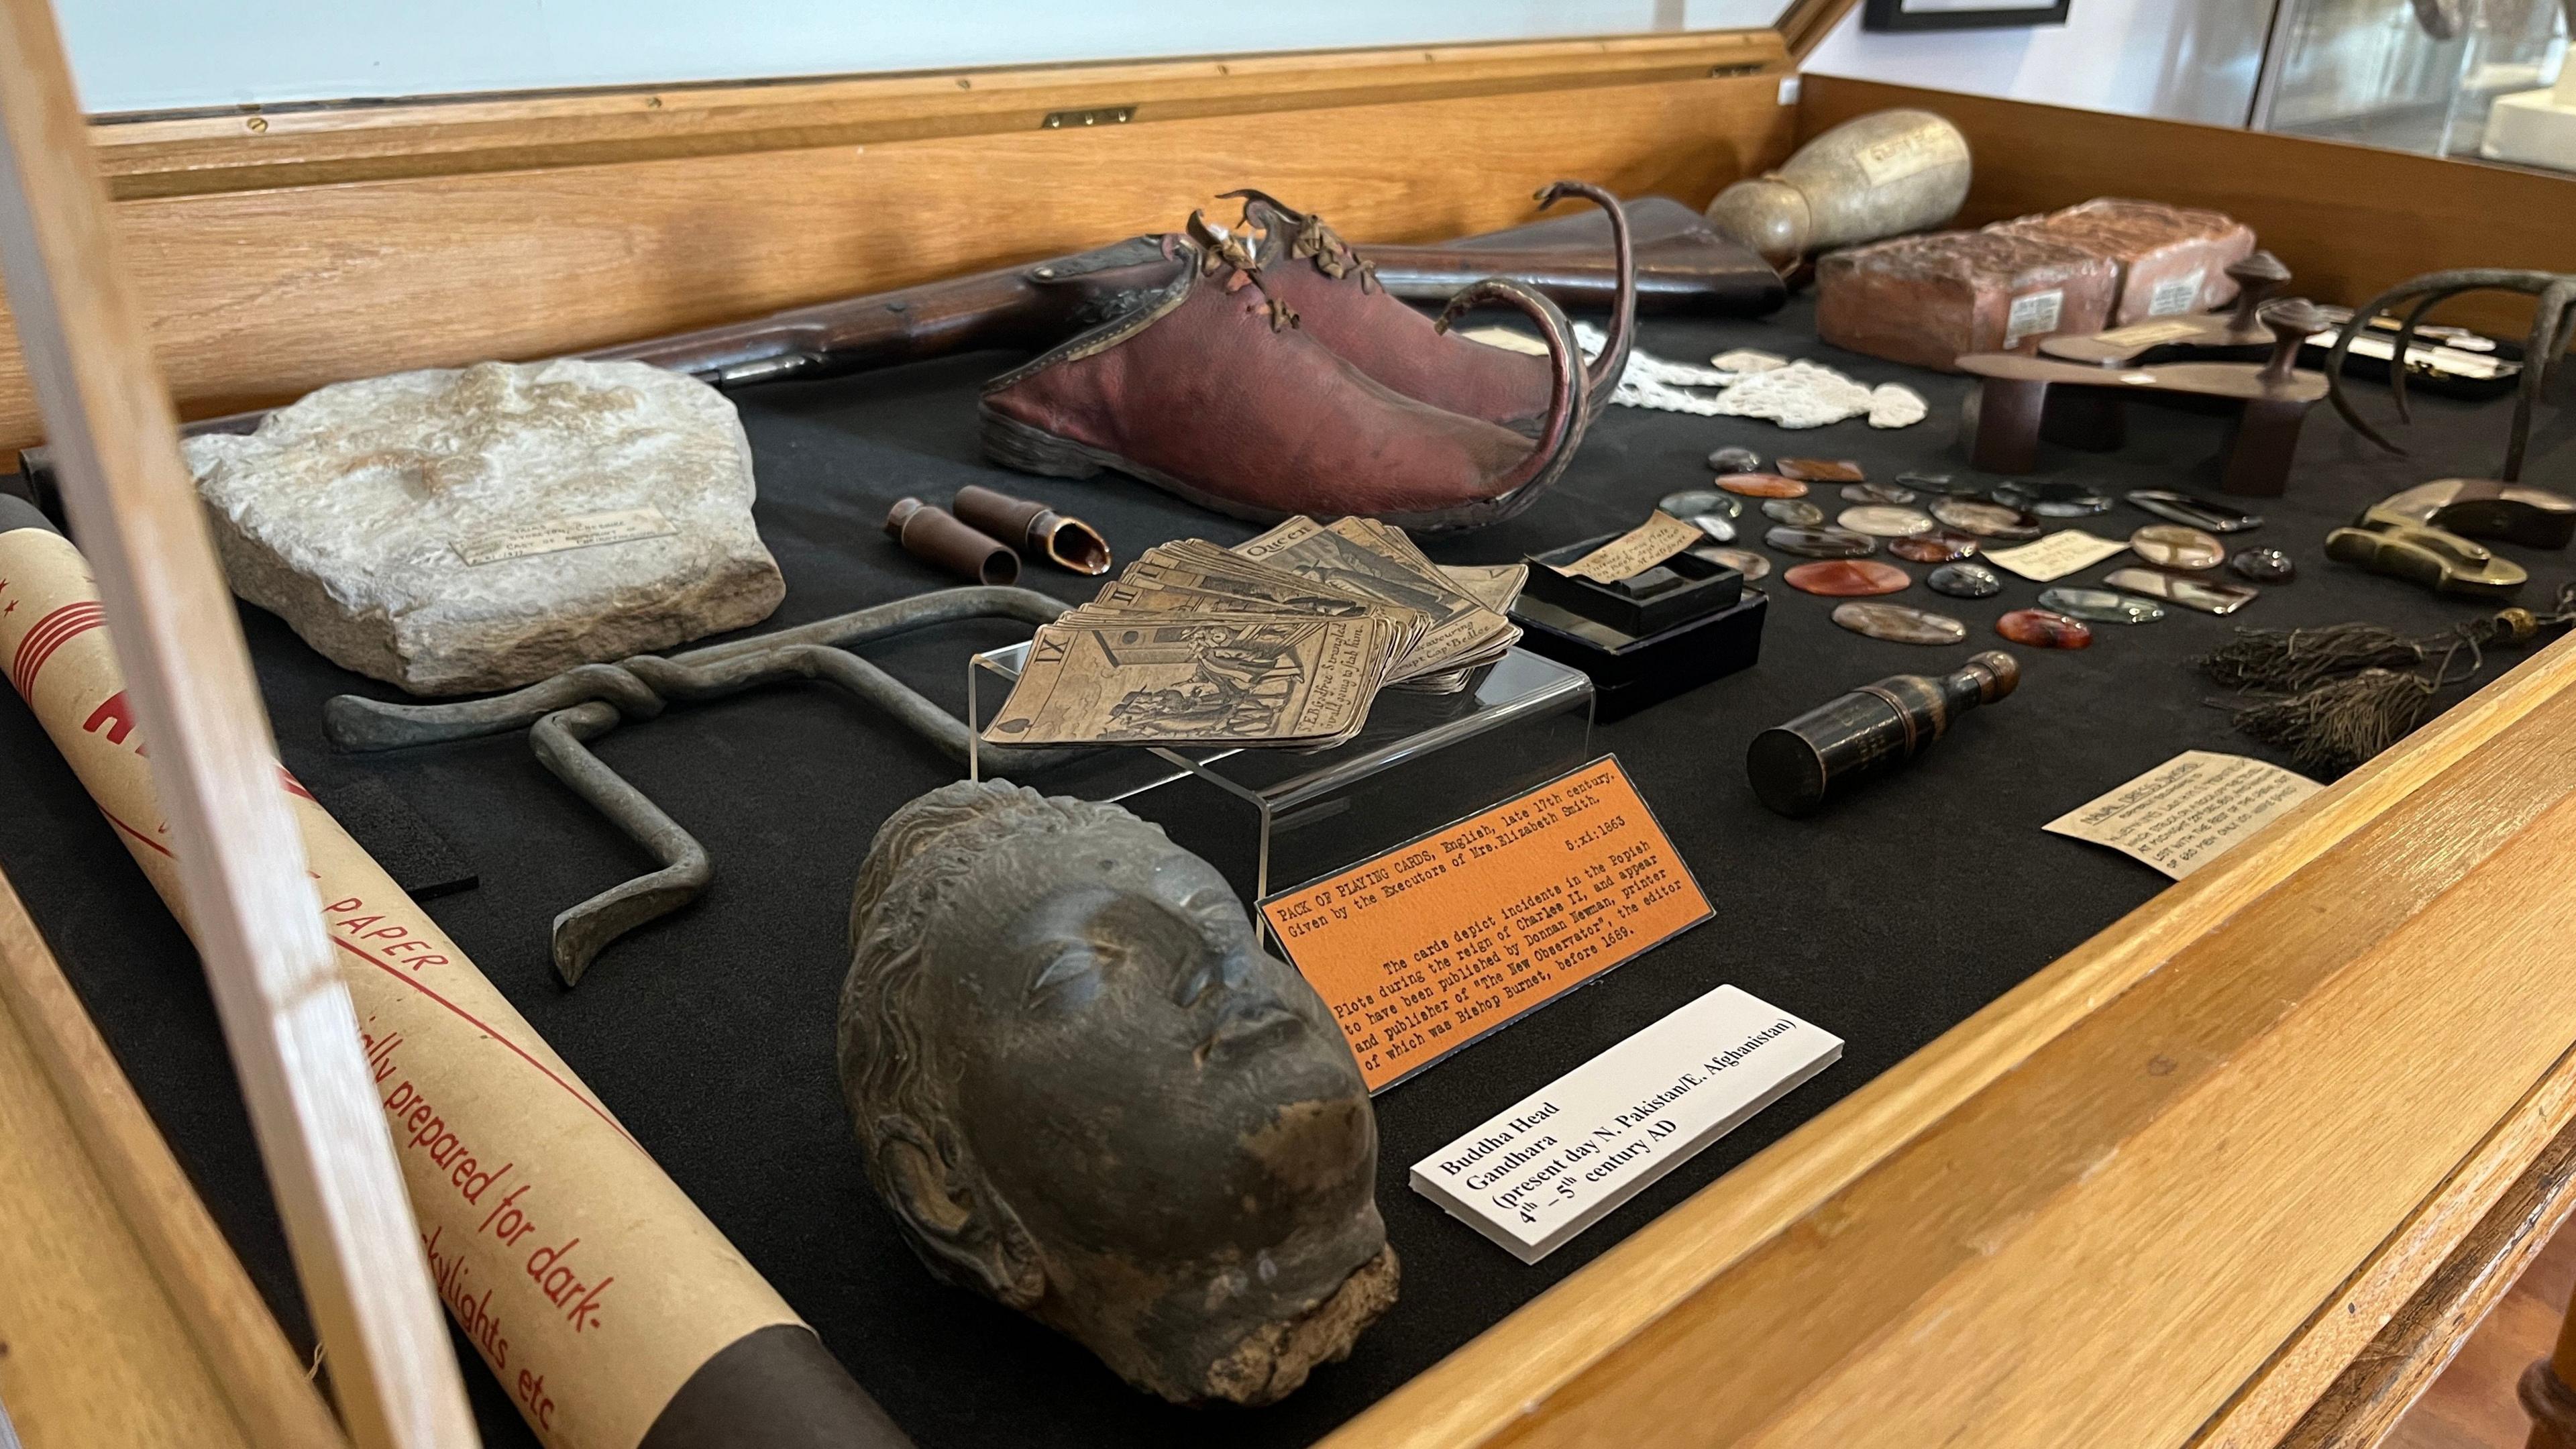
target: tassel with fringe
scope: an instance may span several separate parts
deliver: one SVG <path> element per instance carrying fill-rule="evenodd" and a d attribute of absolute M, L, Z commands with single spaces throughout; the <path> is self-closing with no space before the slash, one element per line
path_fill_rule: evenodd
<path fill-rule="evenodd" d="M 2545 615 L 2518 606 L 2430 635 L 2410 637 L 2380 626 L 2356 623 L 2284 631 L 2240 630 L 2227 645 L 2193 662 L 2216 683 L 2242 691 L 2261 691 L 2265 697 L 2232 706 L 2236 727 L 2256 739 L 2288 751 L 2300 769 L 2330 780 L 2366 762 L 2433 717 L 2441 691 L 2471 680 L 2483 669 L 2487 647 L 2525 645 L 2546 630 L 2576 624 L 2576 583 L 2570 583 Z"/>

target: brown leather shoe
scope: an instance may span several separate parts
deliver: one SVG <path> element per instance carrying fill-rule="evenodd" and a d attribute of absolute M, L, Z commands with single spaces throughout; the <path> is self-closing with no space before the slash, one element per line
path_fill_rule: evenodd
<path fill-rule="evenodd" d="M 1534 434 L 1547 409 L 1551 367 L 1546 360 L 1454 336 L 1377 285 L 1371 265 L 1316 215 L 1295 211 L 1262 191 L 1246 189 L 1223 194 L 1244 200 L 1244 226 L 1259 237 L 1253 253 L 1268 292 L 1294 308 L 1302 328 L 1370 377 L 1409 398 Z M 1586 417 L 1597 417 L 1621 375 L 1631 347 L 1635 293 L 1634 261 L 1627 218 L 1616 198 L 1598 186 L 1561 180 L 1536 193 L 1542 209 L 1571 194 L 1601 205 L 1610 220 L 1618 283 L 1603 352 L 1586 370 Z M 1508 267 L 1509 256 L 1496 256 L 1497 267 Z"/>
<path fill-rule="evenodd" d="M 1561 474 L 1585 428 L 1580 357 L 1567 319 L 1551 301 L 1517 282 L 1488 279 L 1458 294 L 1433 329 L 1471 306 L 1501 302 L 1528 313 L 1549 345 L 1549 390 L 1536 438 L 1404 396 L 1367 376 L 1299 326 L 1295 306 L 1273 289 L 1245 246 L 1192 216 L 1192 236 L 1166 236 L 1162 248 L 1185 265 L 1169 284 L 1137 293 L 1124 312 L 987 384 L 981 404 L 986 455 L 1009 467 L 1054 476 L 1089 477 L 1106 468 L 1130 474 L 1205 507 L 1261 523 L 1299 514 L 1373 516 L 1410 529 L 1459 529 L 1497 522 L 1520 511 Z"/>

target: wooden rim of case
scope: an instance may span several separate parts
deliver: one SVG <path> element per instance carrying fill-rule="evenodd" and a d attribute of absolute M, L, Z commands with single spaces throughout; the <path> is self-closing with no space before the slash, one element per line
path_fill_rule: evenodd
<path fill-rule="evenodd" d="M 1559 1444 L 2360 1444 L 2386 1425 L 2565 1206 L 2576 1146 L 2576 772 L 2576 649 L 2559 642 L 2190 881 L 2175 886 L 1631 1238 L 1330 1436 L 1333 1446 Z M 468 345 L 519 357 L 1084 245 L 1169 209 L 1166 191 L 1111 182 L 1142 136 L 1194 167 L 1285 164 L 1230 111 L 1060 135 L 1024 121 L 1042 80 L 1026 76 L 1008 127 L 852 143 L 746 122 L 722 154 L 585 152 L 547 120 L 529 145 L 574 145 L 547 163 L 448 113 L 429 130 L 507 168 L 413 171 L 315 121 L 284 185 L 275 149 L 225 160 L 204 116 L 95 127 L 106 168 L 134 187 L 116 207 L 156 348 L 190 412 L 278 400 L 318 381 L 455 358 Z M 2487 167 L 1810 76 L 1794 109 L 1776 95 L 1796 35 L 1601 44 L 1613 80 L 1581 79 L 1569 53 L 1502 89 L 1439 95 L 1309 88 L 1301 126 L 1362 142 L 1395 127 L 1459 137 L 1511 123 L 1536 139 L 1509 163 L 1551 172 L 1599 161 L 1622 190 L 1668 190 L 1694 202 L 1858 110 L 1931 102 L 1962 123 L 1981 157 L 1969 222 L 2129 189 L 2235 210 L 2328 298 L 2467 257 L 2576 270 L 2560 217 L 2576 183 Z M 227 1359 L 225 1314 L 266 1317 L 173 1167 L 122 1165 L 91 1098 L 133 1104 L 111 1061 L 79 1042 L 44 944 L 0 908 L 0 978 L 9 1012 L 133 1239 L 130 1320 L 156 1299 L 194 1337 L 198 1384 L 249 1426 L 309 1412 L 245 1407 L 247 1394 L 311 1395 L 274 1338 Z M 968 156 L 1008 177 L 1072 162 L 1104 191 L 1084 206 L 1029 206 L 1006 233 L 957 242 L 849 217 L 850 255 L 821 262 L 747 223 L 672 249 L 651 233 L 727 194 L 775 200 L 787 184 L 820 184 L 829 207 Z M 371 317 L 424 315 L 407 273 L 586 228 L 629 252 L 613 285 L 589 292 L 552 271 L 417 335 L 331 340 Z M 1302 171 L 1346 231 L 1398 240 L 1501 224 L 1454 178 L 1403 171 L 1420 159 Z M 106 1355 L 84 1372 L 63 1347 L 20 1336 L 0 1364 L 0 1398 L 55 1378 L 50 1404 L 152 1396 L 167 1360 Z M 1691 44 L 1760 58 L 1754 73 L 1672 76 L 1656 69 Z M 0 417 L 30 440 L 24 374 L 0 370 Z M 38 1167 L 0 1133 L 0 1200 Z M 556 231 L 477 231 L 519 212 Z M 2431 215 L 2486 217 L 2476 229 L 2421 225 Z M 950 217 L 985 204 L 959 194 L 935 202 Z M 573 244 L 563 268 L 602 264 Z M 270 166 L 254 190 L 222 184 Z"/>

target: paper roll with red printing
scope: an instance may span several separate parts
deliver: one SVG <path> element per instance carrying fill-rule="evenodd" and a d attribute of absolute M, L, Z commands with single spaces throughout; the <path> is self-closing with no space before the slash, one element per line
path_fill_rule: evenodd
<path fill-rule="evenodd" d="M 819 1346 L 794 1312 L 456 946 L 282 766 L 278 774 L 302 832 L 321 911 L 357 1015 L 435 1282 L 450 1311 L 548 1449 L 662 1449 L 681 1445 L 840 1446 L 903 1444 L 902 1436 Z M 76 548 L 15 499 L 0 501 L 0 664 L 165 901 L 185 919 L 171 848 L 88 564 Z"/>

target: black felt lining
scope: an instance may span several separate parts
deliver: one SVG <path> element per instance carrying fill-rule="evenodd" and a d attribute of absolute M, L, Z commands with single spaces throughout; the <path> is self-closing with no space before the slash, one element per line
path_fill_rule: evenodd
<path fill-rule="evenodd" d="M 1402 1302 L 1339 1364 L 1281 1406 L 1257 1412 L 1186 1412 L 1137 1396 L 1052 1332 L 929 1280 L 866 1187 L 834 1082 L 831 1037 L 847 893 L 873 828 L 900 802 L 955 776 L 939 755 L 824 685 L 775 688 L 614 731 L 598 749 L 709 847 L 717 881 L 697 907 L 619 942 L 570 993 L 548 974 L 546 928 L 556 911 L 651 865 L 540 769 L 520 735 L 370 758 L 335 755 L 320 737 L 321 702 L 342 689 L 398 696 L 328 665 L 261 611 L 243 614 L 287 764 L 308 781 L 382 780 L 461 850 L 483 883 L 427 907 L 923 1446 L 1128 1444 L 1208 1435 L 1245 1446 L 1308 1444 L 1618 1241 L 2155 894 L 2163 879 L 2122 857 L 2039 831 L 2039 824 L 2188 748 L 2254 752 L 2183 663 L 2238 623 L 2269 628 L 2360 618 L 2431 630 L 2482 610 L 2324 560 L 2322 534 L 2374 499 L 2428 478 L 2488 471 L 2500 460 L 2508 408 L 2423 398 L 2406 460 L 2371 450 L 2322 407 L 2310 420 L 2289 498 L 2249 502 L 2270 526 L 2228 541 L 2288 548 L 2302 573 L 2227 622 L 2185 612 L 2148 627 L 2101 626 L 2089 652 L 2026 651 L 2019 695 L 1968 718 L 1918 766 L 1796 823 L 1761 810 L 1743 778 L 1745 747 L 1760 729 L 1886 673 L 1953 669 L 2042 586 L 2011 578 L 1996 599 L 1891 598 L 1968 620 L 1970 643 L 1937 650 L 1866 640 L 1829 623 L 1831 604 L 1766 580 L 1774 605 L 1759 666 L 1595 732 L 1596 747 L 1619 754 L 1715 903 L 1717 918 L 1383 1096 L 1380 1202 L 1405 1269 Z M 1537 1086 L 1716 985 L 1731 982 L 1844 1036 L 1844 1060 L 1536 1267 L 1523 1267 L 1406 1188 L 1407 1165 Z M 208 1001 L 188 946 L 13 693 L 0 704 L 0 859 L 162 1128 L 299 1347 L 312 1340 Z M 978 482 L 1049 502 L 1102 528 L 1122 559 L 1172 536 L 1238 542 L 1253 530 L 1114 477 L 1080 484 L 1000 473 L 977 459 L 976 389 L 1015 360 L 991 354 L 737 394 L 758 461 L 758 521 L 790 585 L 776 628 L 946 585 L 877 529 L 890 503 Z M 1852 423 L 1796 434 L 1759 422 L 1611 410 L 1552 494 L 1508 524 L 1426 545 L 1443 562 L 1491 562 L 1633 525 L 1661 494 L 1706 482 L 1711 448 L 1859 459 L 1880 480 L 1909 467 L 1965 472 L 1954 443 L 1964 383 L 1819 347 L 1804 301 L 1766 322 L 1647 324 L 1640 345 L 1679 361 L 1742 345 L 1829 362 L 1870 383 L 1901 379 L 1928 397 L 1930 420 L 1898 432 Z M 2139 409 L 2128 448 L 2108 458 L 2049 450 L 2044 476 L 2212 493 L 2219 422 Z M 1001 623 L 944 627 L 865 652 L 951 709 L 963 707 L 965 655 L 1026 634 Z M 2544 408 L 2529 481 L 2574 489 L 2576 412 Z M 489 1445 L 535 1442 L 470 1352 L 468 1373 Z M 2568 573 L 2564 556 L 2503 547 L 2534 570 L 2523 601 L 2545 602 Z M 1094 582 L 1033 565 L 1025 581 L 1073 602 Z M 2118 536 L 2155 520 L 2127 506 L 2079 525 Z"/>

